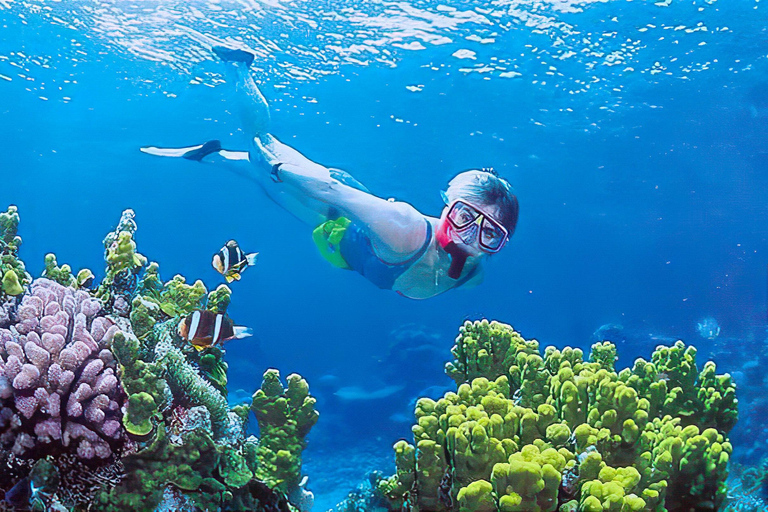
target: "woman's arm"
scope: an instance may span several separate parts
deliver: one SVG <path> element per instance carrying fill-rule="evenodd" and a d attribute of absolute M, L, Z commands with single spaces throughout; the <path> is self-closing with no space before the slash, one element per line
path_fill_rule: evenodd
<path fill-rule="evenodd" d="M 273 182 L 263 185 L 271 191 L 293 196 L 294 202 L 316 210 L 318 214 L 326 215 L 330 206 L 341 214 L 365 226 L 377 255 L 387 262 L 396 263 L 407 259 L 423 246 L 426 235 L 426 221 L 423 215 L 408 203 L 388 201 L 361 190 L 349 186 L 333 178 L 326 167 L 311 161 L 292 148 L 267 135 L 254 141 L 265 163 L 264 170 L 270 172 Z"/>

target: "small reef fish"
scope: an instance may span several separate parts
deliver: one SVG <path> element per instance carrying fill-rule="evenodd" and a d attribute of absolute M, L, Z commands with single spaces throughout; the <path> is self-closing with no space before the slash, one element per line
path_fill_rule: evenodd
<path fill-rule="evenodd" d="M 712 317 L 705 317 L 701 322 L 697 324 L 696 330 L 702 338 L 712 340 L 716 339 L 719 335 L 721 329 L 716 319 Z"/>
<path fill-rule="evenodd" d="M 226 281 L 229 283 L 235 280 L 240 280 L 241 274 L 248 266 L 252 266 L 256 264 L 258 253 L 245 254 L 240 248 L 238 244 L 235 240 L 229 240 L 226 244 L 213 258 L 212 265 L 218 272 L 225 276 Z"/>
<path fill-rule="evenodd" d="M 226 314 L 216 313 L 206 310 L 196 310 L 181 321 L 179 325 L 179 333 L 182 338 L 188 341 L 199 351 L 209 347 L 221 344 L 231 339 L 239 339 L 253 335 L 251 329 L 233 325 L 232 321 Z"/>

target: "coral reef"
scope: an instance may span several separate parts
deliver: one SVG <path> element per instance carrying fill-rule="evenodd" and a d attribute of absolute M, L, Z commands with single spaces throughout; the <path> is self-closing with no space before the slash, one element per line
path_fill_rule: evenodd
<path fill-rule="evenodd" d="M 115 373 L 115 360 L 107 346 L 118 329 L 111 320 L 100 314 L 101 303 L 84 292 L 41 278 L 34 281 L 18 307 L 16 323 L 0 331 L 0 444 L 18 456 L 28 454 L 56 454 L 70 447 L 81 459 L 108 458 L 122 440 L 119 408 L 123 399 Z"/>
<path fill-rule="evenodd" d="M 657 347 L 650 362 L 638 359 L 633 368 L 615 372 L 616 348 L 609 341 L 593 345 L 588 362 L 580 349 L 547 347 L 542 358 L 537 340 L 526 340 L 506 324 L 485 321 L 463 324 L 452 352 L 455 358 L 445 368 L 458 387 L 437 401 L 423 398 L 416 403 L 413 445 L 401 440 L 394 445 L 397 473 L 378 485 L 391 510 L 450 511 L 586 511 L 693 510 L 716 509 L 725 501 L 729 458 L 732 448 L 726 436 L 738 417 L 735 387 L 728 375 L 716 375 L 714 363 L 708 362 L 700 372 L 695 362 L 696 350 L 678 341 L 673 347 Z"/>
<path fill-rule="evenodd" d="M 0 491 L 6 492 L 0 507 L 41 510 L 242 510 L 286 512 L 311 508 L 311 495 L 301 477 L 301 453 L 306 444 L 305 438 L 318 416 L 305 379 L 291 374 L 284 389 L 275 370 L 270 370 L 261 389 L 254 396 L 254 412 L 261 428 L 260 439 L 246 434 L 251 408 L 243 405 L 230 408 L 226 400 L 227 368 L 222 348 L 214 347 L 199 352 L 178 336 L 177 328 L 183 317 L 199 307 L 225 313 L 231 299 L 231 290 L 223 284 L 209 294 L 201 280 L 189 286 L 181 275 L 163 283 L 157 263 L 150 263 L 136 250 L 134 213 L 125 211 L 116 230 L 105 237 L 106 275 L 94 292 L 89 289 L 94 274 L 85 268 L 74 276 L 68 264 L 59 266 L 53 254 L 46 256 L 44 276 L 33 281 L 16 257 L 18 214 L 13 207 L 0 216 L 0 240 L 7 277 L 0 303 L 0 467 Z"/>

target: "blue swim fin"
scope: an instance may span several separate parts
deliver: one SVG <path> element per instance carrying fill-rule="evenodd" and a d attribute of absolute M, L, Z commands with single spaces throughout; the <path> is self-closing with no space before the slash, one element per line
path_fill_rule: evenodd
<path fill-rule="evenodd" d="M 250 67 L 255 57 L 253 53 L 242 49 L 228 47 L 221 45 L 212 46 L 212 50 L 217 57 L 226 62 L 242 63 L 246 65 L 246 67 Z"/>

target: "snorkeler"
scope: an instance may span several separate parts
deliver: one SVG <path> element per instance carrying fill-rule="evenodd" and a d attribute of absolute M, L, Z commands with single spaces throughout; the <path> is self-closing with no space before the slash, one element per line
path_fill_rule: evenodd
<path fill-rule="evenodd" d="M 424 215 L 408 203 L 378 198 L 345 171 L 325 167 L 308 159 L 294 149 L 282 143 L 269 133 L 270 114 L 268 104 L 248 72 L 255 55 L 247 51 L 218 46 L 212 49 L 236 76 L 236 97 L 244 131 L 254 137 L 251 151 L 224 150 L 218 140 L 184 148 L 143 147 L 142 152 L 160 156 L 179 157 L 199 161 L 210 155 L 216 154 L 228 160 L 244 160 L 252 163 L 249 169 L 238 170 L 241 174 L 258 182 L 275 202 L 314 228 L 313 238 L 324 258 L 338 267 L 357 271 L 379 288 L 393 290 L 406 297 L 417 299 L 429 298 L 454 288 L 478 284 L 481 280 L 484 259 L 501 251 L 514 232 L 518 217 L 518 203 L 509 183 L 491 170 L 469 170 L 454 176 L 443 196 L 446 205 L 439 219 Z"/>

